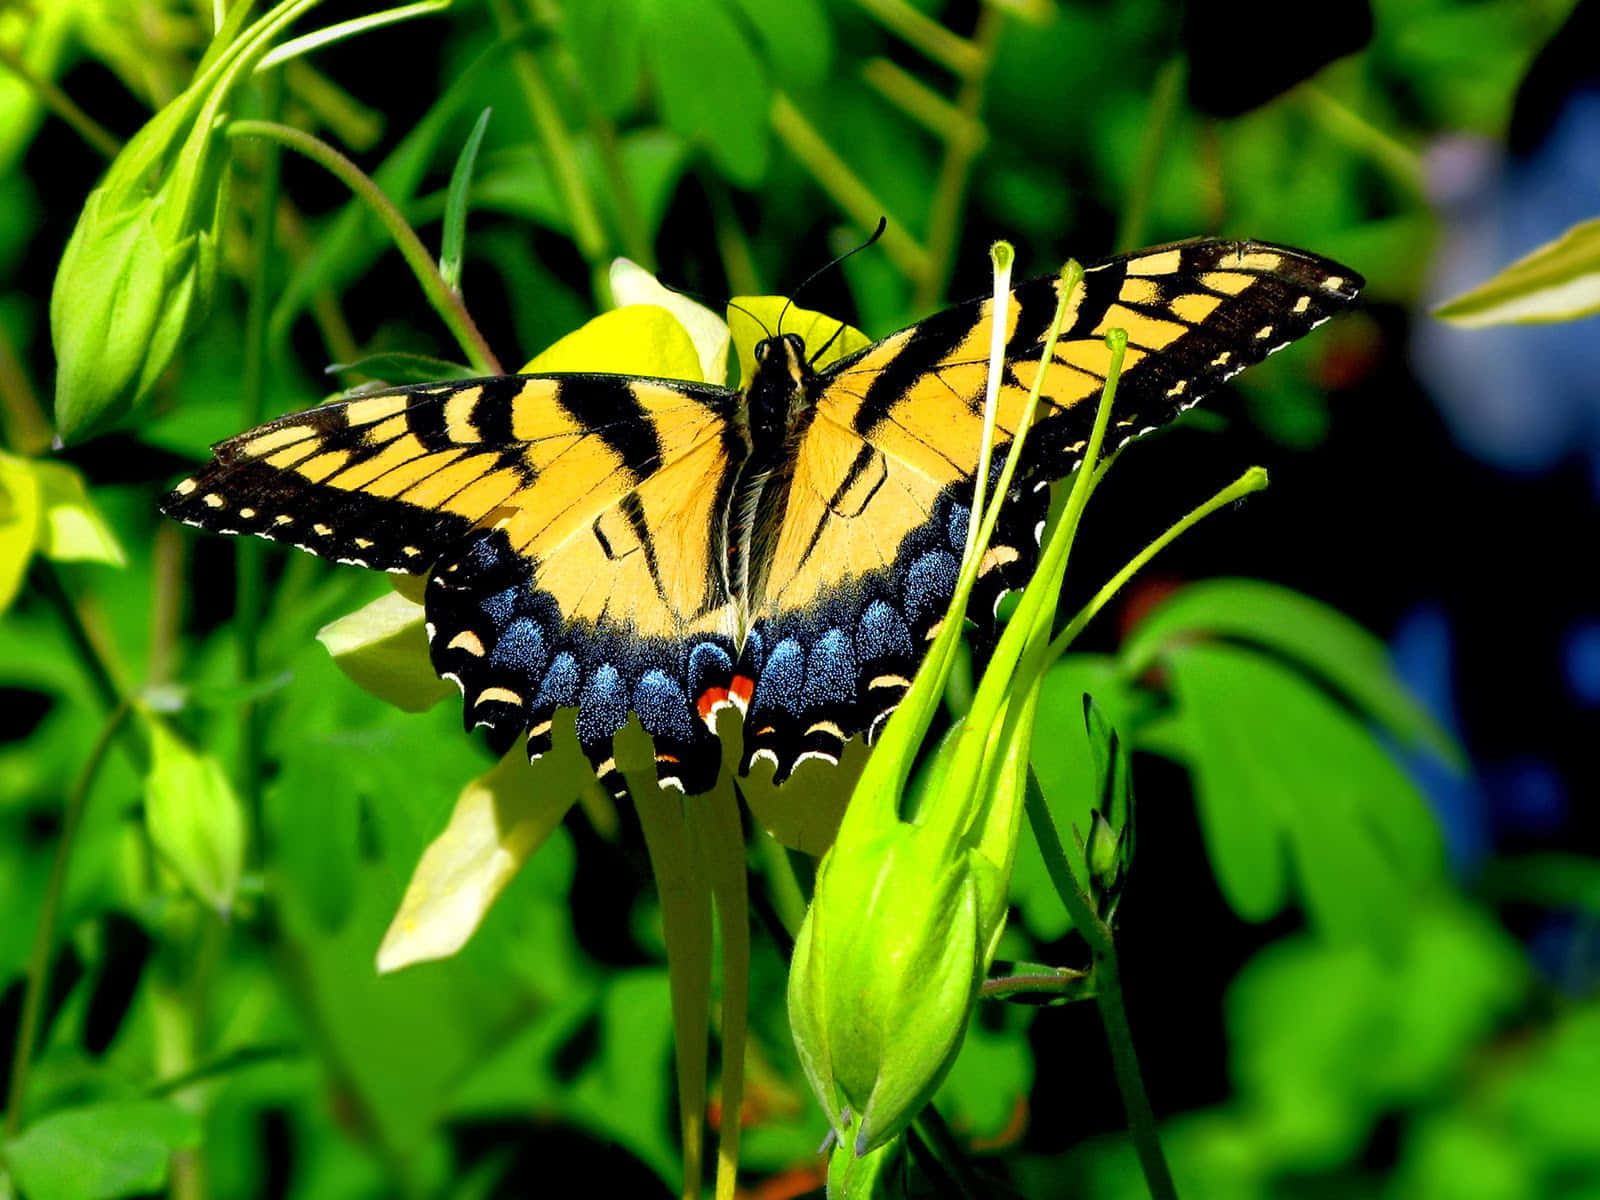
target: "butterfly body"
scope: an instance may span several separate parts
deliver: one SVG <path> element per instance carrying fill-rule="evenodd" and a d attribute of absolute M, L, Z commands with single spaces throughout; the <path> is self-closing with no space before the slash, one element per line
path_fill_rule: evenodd
<path fill-rule="evenodd" d="M 527 375 L 391 389 L 290 415 L 217 445 L 215 460 L 163 501 L 167 513 L 208 529 L 273 537 L 336 560 L 429 576 L 424 605 L 433 667 L 463 690 L 466 722 L 504 749 L 526 730 L 530 756 L 548 750 L 556 711 L 575 707 L 578 740 L 604 783 L 622 792 L 611 741 L 632 713 L 654 740 L 658 781 L 692 794 L 711 788 L 721 768 L 716 716 L 727 705 L 744 711 L 744 772 L 765 761 L 779 782 L 806 760 L 836 761 L 850 738 L 874 735 L 904 694 L 954 590 L 980 455 L 993 300 L 953 307 L 816 372 L 798 335 L 781 333 L 759 344 L 756 370 L 743 392 L 705 384 L 601 374 Z M 1337 264 L 1283 246 L 1203 241 L 1156 248 L 1095 265 L 1085 275 L 1046 373 L 1020 483 L 1011 490 L 971 606 L 981 626 L 1003 593 L 1027 581 L 1048 499 L 1043 484 L 1077 465 L 1109 362 L 1104 333 L 1122 327 L 1130 337 L 1107 449 L 1171 419 L 1218 383 L 1318 324 L 1353 300 L 1361 280 Z M 1005 362 L 996 440 L 1002 451 L 1021 418 L 1060 293 L 1054 277 L 1019 284 L 1005 306 Z"/>

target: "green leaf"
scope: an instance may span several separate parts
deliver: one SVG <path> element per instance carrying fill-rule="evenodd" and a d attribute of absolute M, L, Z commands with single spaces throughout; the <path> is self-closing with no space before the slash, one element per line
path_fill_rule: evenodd
<path fill-rule="evenodd" d="M 818 0 L 789 0 L 776 4 L 766 0 L 733 0 L 734 5 L 760 38 L 768 62 L 778 79 L 797 88 L 816 86 L 827 78 L 833 55 L 832 33 L 825 10 Z"/>
<path fill-rule="evenodd" d="M 1241 917 L 1261 921 L 1277 912 L 1289 898 L 1288 852 L 1302 901 L 1313 920 L 1330 935 L 1392 939 L 1421 880 L 1439 871 L 1442 850 L 1437 831 L 1414 786 L 1368 731 L 1319 688 L 1279 662 L 1249 650 L 1216 643 L 1195 643 L 1174 648 L 1167 656 L 1173 689 L 1192 742 L 1198 806 L 1208 852 L 1224 895 Z"/>
<path fill-rule="evenodd" d="M 1600 312 L 1600 217 L 1574 225 L 1555 240 L 1532 251 L 1475 288 L 1434 308 L 1434 316 L 1471 329 L 1506 324 L 1543 323 L 1574 320 Z"/>
<path fill-rule="evenodd" d="M 243 864 L 245 821 L 243 809 L 217 758 L 194 751 L 171 732 L 163 721 L 152 718 L 147 720 L 152 750 L 151 770 L 145 786 L 145 818 L 150 837 L 161 856 L 191 891 L 226 918 L 231 911 Z"/>
<path fill-rule="evenodd" d="M 67 464 L 41 461 L 34 464 L 34 470 L 41 484 L 44 515 L 40 551 L 55 561 L 95 561 L 121 567 L 127 564 L 126 556 L 111 530 L 92 503 L 81 475 Z"/>
<path fill-rule="evenodd" d="M 19 588 L 38 541 L 42 520 L 41 487 L 33 462 L 0 451 L 0 612 L 9 607 Z"/>
<path fill-rule="evenodd" d="M 585 0 L 584 4 L 562 4 L 559 11 L 564 43 L 577 61 L 581 84 L 605 114 L 613 118 L 621 116 L 638 94 L 645 30 L 641 19 L 643 6 L 635 0 Z"/>
<path fill-rule="evenodd" d="M 1400 684 L 1390 667 L 1385 643 L 1338 612 L 1293 590 L 1252 579 L 1218 579 L 1185 587 L 1153 611 L 1126 642 L 1120 656 L 1128 677 L 1138 677 L 1151 667 L 1158 656 L 1187 639 L 1202 636 L 1221 637 L 1257 645 L 1289 659 L 1315 675 L 1406 745 L 1424 747 L 1458 769 L 1464 769 L 1464 756 L 1454 741 Z"/>
<path fill-rule="evenodd" d="M 665 124 L 707 150 L 719 169 L 733 182 L 748 188 L 758 184 L 766 171 L 769 154 L 769 110 L 771 95 L 761 64 L 736 22 L 719 0 L 657 0 L 646 9 L 649 25 L 645 47 Z"/>
<path fill-rule="evenodd" d="M 5 1145 L 5 1159 L 29 1200 L 93 1200 L 151 1192 L 165 1187 L 171 1153 L 200 1144 L 199 1118 L 172 1102 L 157 1100 L 133 1100 L 98 1103 L 57 1111 L 31 1124 L 19 1137 Z"/>
<path fill-rule="evenodd" d="M 470 187 L 476 159 L 493 109 L 485 108 L 476 122 L 457 160 L 448 189 L 443 223 L 440 268 L 441 276 L 452 291 L 459 292 Z"/>

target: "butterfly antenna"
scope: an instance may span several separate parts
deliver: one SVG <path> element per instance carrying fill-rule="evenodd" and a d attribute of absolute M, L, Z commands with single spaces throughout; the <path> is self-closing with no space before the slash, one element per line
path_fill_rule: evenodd
<path fill-rule="evenodd" d="M 758 316 L 749 310 L 731 300 L 728 303 L 728 307 L 742 313 L 748 317 L 762 328 L 768 340 L 773 336 L 772 332 Z"/>
<path fill-rule="evenodd" d="M 876 229 L 865 241 L 835 258 L 815 271 L 793 290 L 780 315 L 778 322 L 778 330 L 781 335 L 783 319 L 796 296 L 820 276 L 841 264 L 853 255 L 874 245 L 883 236 L 888 222 L 881 215 Z"/>

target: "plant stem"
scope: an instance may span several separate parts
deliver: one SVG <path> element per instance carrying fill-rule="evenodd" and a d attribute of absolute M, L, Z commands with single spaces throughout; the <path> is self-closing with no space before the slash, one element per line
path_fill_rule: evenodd
<path fill-rule="evenodd" d="M 1412 149 L 1315 84 L 1305 83 L 1295 90 L 1306 109 L 1330 135 L 1374 161 L 1412 195 L 1421 195 L 1424 185 L 1424 172 L 1420 156 Z"/>
<path fill-rule="evenodd" d="M 363 200 L 383 224 L 420 283 L 430 303 L 451 330 L 473 367 L 488 376 L 505 373 L 460 299 L 445 283 L 431 254 L 397 208 L 372 179 L 344 155 L 316 137 L 286 125 L 258 120 L 240 120 L 231 122 L 224 131 L 229 138 L 255 137 L 275 141 L 312 159 L 330 171 Z"/>
<path fill-rule="evenodd" d="M 255 255 L 247 305 L 244 355 L 240 384 L 241 427 L 250 430 L 261 423 L 265 407 L 265 383 L 270 307 L 268 302 L 276 244 L 276 216 L 281 190 L 281 153 L 277 145 L 267 140 L 263 146 L 255 200 Z M 264 547 L 258 540 L 245 538 L 235 545 L 236 601 L 234 623 L 239 681 L 247 687 L 258 678 L 260 629 L 265 605 Z M 252 827 L 252 846 L 263 846 L 260 795 L 262 712 L 257 702 L 247 701 L 240 707 L 239 794 Z M 267 75 L 263 89 L 263 111 L 274 119 L 281 112 L 284 87 L 282 71 Z"/>
<path fill-rule="evenodd" d="M 965 77 L 982 70 L 984 65 L 982 52 L 969 41 L 952 32 L 905 0 L 858 0 L 859 5 L 886 27 L 926 56 L 957 75 Z"/>
<path fill-rule="evenodd" d="M 115 158 L 121 148 L 120 141 L 91 118 L 64 92 L 51 81 L 35 73 L 24 60 L 19 51 L 0 42 L 0 65 L 7 68 L 38 96 L 42 103 L 67 124 L 87 143 L 108 159 Z"/>
<path fill-rule="evenodd" d="M 67 873 L 77 833 L 90 791 L 111 743 L 127 715 L 128 704 L 119 702 L 105 721 L 66 802 L 52 866 L 41 907 L 30 957 L 21 1018 L 13 1053 L 4 1126 L 4 1140 L 11 1140 L 21 1131 L 28 1069 L 38 1032 L 52 949 L 66 885 Z"/>
<path fill-rule="evenodd" d="M 1152 196 L 1166 138 L 1177 104 L 1183 73 L 1183 58 L 1174 56 L 1159 70 L 1153 89 L 1141 147 L 1139 165 L 1118 232 L 1115 248 L 1119 254 L 1131 251 L 1142 244 Z"/>
<path fill-rule="evenodd" d="M 513 50 L 513 62 L 519 84 L 555 186 L 571 225 L 573 238 L 580 252 L 593 271 L 602 272 L 607 255 L 607 237 L 597 209 L 586 185 L 569 132 L 562 118 L 533 51 L 519 41 Z M 501 36 L 509 40 L 516 39 L 521 24 L 507 0 L 490 0 L 490 8 Z"/>
<path fill-rule="evenodd" d="M 873 229 L 886 208 L 822 135 L 782 92 L 774 92 L 770 117 L 774 131 L 787 148 L 806 168 L 840 208 L 863 230 Z M 891 223 L 879 242 L 899 270 L 911 278 L 921 281 L 928 272 L 929 257 L 927 251 L 912 239 L 896 223 Z"/>
<path fill-rule="evenodd" d="M 944 131 L 945 155 L 929 206 L 925 240 L 927 251 L 926 270 L 918 280 L 912 304 L 920 310 L 936 304 L 947 286 L 960 233 L 960 217 L 967 190 L 972 164 L 984 142 L 984 128 L 979 118 L 989 69 L 992 65 L 1004 14 L 996 4 L 983 5 L 971 45 L 976 57 L 965 75 L 956 99 L 957 121 Z"/>
<path fill-rule="evenodd" d="M 1112 932 L 1098 914 L 1073 872 L 1039 785 L 1030 770 L 1026 790 L 1025 809 L 1050 877 L 1075 926 L 1090 948 L 1094 960 L 1093 979 L 1095 997 L 1108 1038 L 1114 1071 L 1122 1095 L 1131 1135 L 1148 1187 L 1154 1200 L 1177 1200 L 1177 1192 L 1160 1145 L 1156 1122 L 1142 1079 L 1122 997 L 1119 966 Z"/>
<path fill-rule="evenodd" d="M 116 710 L 123 702 L 122 690 L 114 679 L 109 667 L 88 631 L 76 604 L 68 593 L 54 564 L 41 556 L 36 558 L 32 568 L 35 584 L 58 614 L 94 690 L 108 712 Z"/>
<path fill-rule="evenodd" d="M 1246 495 L 1265 488 L 1268 482 L 1267 472 L 1262 467 L 1252 467 L 1232 483 L 1176 522 L 1132 558 L 1106 583 L 1094 595 L 1051 642 L 1045 660 L 1051 661 L 1063 654 L 1084 628 L 1130 579 L 1163 549 L 1194 525 L 1220 508 Z"/>

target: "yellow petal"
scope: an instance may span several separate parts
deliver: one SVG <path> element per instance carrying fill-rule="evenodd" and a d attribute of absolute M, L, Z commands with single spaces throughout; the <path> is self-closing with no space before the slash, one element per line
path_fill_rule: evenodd
<path fill-rule="evenodd" d="M 556 342 L 524 366 L 523 373 L 566 372 L 603 372 L 695 381 L 704 381 L 699 354 L 688 332 L 675 316 L 657 304 L 637 304 L 602 314 Z"/>
<path fill-rule="evenodd" d="M 325 626 L 316 634 L 342 672 L 365 691 L 405 711 L 421 713 L 451 694 L 451 687 L 434 673 L 430 663 L 422 606 L 399 592 L 389 592 L 369 604 Z"/>
<path fill-rule="evenodd" d="M 860 331 L 824 314 L 791 305 L 787 298 L 779 296 L 739 297 L 730 302 L 728 322 L 740 367 L 740 387 L 747 386 L 754 372 L 754 347 L 757 342 L 780 333 L 795 333 L 802 337 L 809 355 L 818 355 L 812 365 L 819 370 L 847 355 L 870 344 L 870 339 Z"/>
<path fill-rule="evenodd" d="M 520 740 L 495 767 L 463 788 L 446 828 L 425 850 L 376 956 L 380 973 L 452 955 L 464 945 L 518 869 L 554 830 L 588 778 L 588 768 L 578 751 L 569 713 L 550 753 L 530 766 L 526 759 L 525 743 Z"/>
<path fill-rule="evenodd" d="M 682 294 L 674 292 L 660 284 L 654 276 L 628 259 L 620 257 L 613 261 L 610 273 L 610 283 L 614 302 L 618 308 L 639 304 L 657 305 L 671 312 L 684 327 L 696 347 L 701 365 L 700 380 L 721 384 L 726 378 L 730 333 L 727 325 L 715 312 Z"/>

